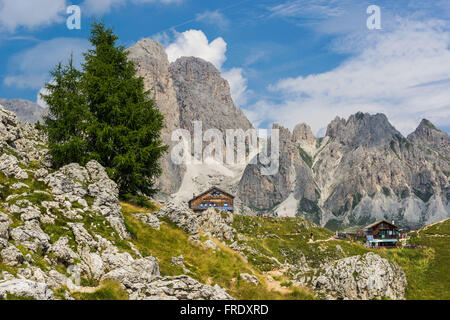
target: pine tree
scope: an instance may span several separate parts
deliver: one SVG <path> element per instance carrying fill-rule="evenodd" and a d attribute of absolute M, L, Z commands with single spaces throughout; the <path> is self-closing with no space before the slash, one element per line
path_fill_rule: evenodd
<path fill-rule="evenodd" d="M 127 59 L 127 50 L 122 46 L 116 45 L 118 38 L 111 29 L 106 28 L 102 22 L 93 24 L 90 39 L 93 48 L 84 54 L 85 60 L 82 72 L 78 74 L 74 83 L 74 91 L 81 92 L 80 101 L 82 105 L 81 110 L 87 114 L 75 121 L 81 133 L 82 149 L 76 145 L 71 145 L 67 147 L 68 154 L 80 152 L 76 162 L 83 164 L 92 159 L 96 160 L 105 167 L 110 177 L 118 183 L 121 195 L 130 194 L 136 195 L 140 194 L 151 195 L 157 190 L 153 187 L 155 178 L 161 174 L 159 160 L 167 148 L 161 141 L 161 131 L 163 127 L 163 116 L 156 107 L 154 100 L 150 99 L 150 92 L 144 90 L 144 80 L 136 75 L 137 71 L 134 63 Z M 61 114 L 56 113 L 55 120 L 49 120 L 46 128 L 62 127 L 71 111 L 66 108 L 61 108 Z M 52 90 L 50 96 L 44 100 L 50 105 L 62 105 L 61 99 L 65 101 L 70 100 L 70 95 L 64 95 L 70 91 L 64 91 L 59 98 Z M 62 149 L 65 144 L 64 139 L 55 135 L 54 144 L 49 147 L 54 150 Z M 68 164 L 72 158 L 66 157 L 56 165 Z M 65 73 L 59 71 L 52 74 L 56 80 L 61 72 L 65 80 Z M 60 66 L 55 71 L 67 69 Z M 51 88 L 52 84 L 47 87 Z"/>
<path fill-rule="evenodd" d="M 71 55 L 68 65 L 64 66 L 60 62 L 51 72 L 53 81 L 45 85 L 48 95 L 40 95 L 49 107 L 49 113 L 44 119 L 44 128 L 48 136 L 49 149 L 55 166 L 59 167 L 72 162 L 85 163 L 87 160 L 88 143 L 86 139 L 86 131 L 91 119 L 84 97 L 80 89 L 81 72 L 76 69 L 73 64 L 73 58 Z"/>

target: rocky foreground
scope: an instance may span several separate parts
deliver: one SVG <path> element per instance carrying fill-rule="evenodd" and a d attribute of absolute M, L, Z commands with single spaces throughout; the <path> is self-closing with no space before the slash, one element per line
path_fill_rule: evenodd
<path fill-rule="evenodd" d="M 161 275 L 160 262 L 157 258 L 139 251 L 133 243 L 131 234 L 125 222 L 118 196 L 118 186 L 109 179 L 104 168 L 93 160 L 83 167 L 77 164 L 71 164 L 56 171 L 51 169 L 51 159 L 47 152 L 44 137 L 30 125 L 20 123 L 15 115 L 0 106 L 0 299 L 18 298 L 49 299 L 72 299 L 76 292 L 94 292 L 104 281 L 115 281 L 127 292 L 130 299 L 203 299 L 212 300 L 234 299 L 225 289 L 217 285 L 201 283 L 190 276 L 191 271 L 184 265 L 183 256 L 172 257 L 172 264 L 183 269 L 185 274 L 170 276 Z M 241 255 L 249 264 L 255 256 L 277 262 L 274 268 L 286 267 L 297 271 L 294 285 L 308 287 L 320 297 L 331 299 L 375 299 L 380 298 L 403 299 L 406 287 L 406 279 L 400 267 L 374 254 L 344 258 L 333 246 L 333 254 L 316 266 L 310 263 L 300 251 L 302 257 L 295 266 L 277 260 L 250 246 L 247 236 L 240 234 L 234 227 L 234 216 L 211 209 L 199 218 L 184 205 L 173 201 L 154 214 L 141 212 L 134 215 L 147 227 L 159 231 L 163 222 L 168 220 L 189 235 L 189 242 L 203 250 L 220 251 L 214 238 L 231 252 Z M 247 273 L 240 274 L 241 279 L 255 286 L 263 286 L 261 274 L 256 275 Z"/>
<path fill-rule="evenodd" d="M 48 155 L 42 138 L 31 126 L 19 123 L 15 115 L 0 106 L 0 196 L 1 200 L 0 215 L 0 256 L 2 265 L 0 277 L 0 298 L 6 299 L 8 294 L 39 299 L 54 299 L 53 290 L 66 289 L 64 298 L 71 299 L 70 292 L 87 290 L 79 282 L 88 281 L 99 282 L 110 279 L 120 282 L 128 291 L 131 299 L 232 299 L 221 287 L 204 285 L 187 276 L 161 277 L 157 260 L 151 256 L 144 257 L 134 248 L 124 223 L 116 184 L 109 179 L 103 167 L 93 160 L 84 167 L 74 163 L 52 172 Z"/>

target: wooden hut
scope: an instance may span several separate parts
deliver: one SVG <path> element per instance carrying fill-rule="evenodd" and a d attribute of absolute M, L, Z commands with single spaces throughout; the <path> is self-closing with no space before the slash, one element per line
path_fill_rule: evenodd
<path fill-rule="evenodd" d="M 392 223 L 385 220 L 380 220 L 368 226 L 363 230 L 366 235 L 368 245 L 375 247 L 396 247 L 398 241 L 400 236 L 399 230 L 397 226 Z"/>
<path fill-rule="evenodd" d="M 228 211 L 234 213 L 234 196 L 216 187 L 214 187 L 195 197 L 189 201 L 189 208 L 196 213 L 201 213 L 206 210 L 210 208 L 216 208 L 220 210 Z"/>

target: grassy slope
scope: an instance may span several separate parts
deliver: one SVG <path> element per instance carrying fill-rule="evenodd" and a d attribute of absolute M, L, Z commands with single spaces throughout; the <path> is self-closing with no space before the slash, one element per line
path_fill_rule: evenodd
<path fill-rule="evenodd" d="M 305 289 L 292 289 L 285 293 L 277 292 L 269 290 L 263 273 L 244 260 L 242 256 L 217 241 L 216 242 L 222 250 L 214 251 L 197 246 L 188 240 L 188 235 L 168 220 L 164 220 L 159 231 L 146 226 L 132 214 L 138 212 L 143 212 L 147 210 L 123 203 L 123 211 L 127 227 L 133 236 L 133 244 L 145 255 L 152 255 L 159 260 L 161 274 L 165 276 L 184 274 L 182 268 L 171 265 L 172 257 L 183 255 L 185 259 L 185 266 L 192 271 L 189 275 L 195 279 L 211 285 L 217 284 L 227 289 L 227 292 L 237 299 L 314 299 L 313 295 Z M 262 285 L 256 286 L 238 278 L 241 273 L 254 273 L 259 279 Z"/>
<path fill-rule="evenodd" d="M 381 252 L 385 257 L 398 263 L 404 269 L 408 282 L 408 287 L 406 293 L 406 298 L 413 300 L 446 300 L 450 299 L 450 218 L 444 221 L 425 228 L 421 230 L 417 233 L 417 238 L 413 238 L 409 243 L 419 244 L 428 248 L 424 249 L 402 249 L 388 250 Z"/>

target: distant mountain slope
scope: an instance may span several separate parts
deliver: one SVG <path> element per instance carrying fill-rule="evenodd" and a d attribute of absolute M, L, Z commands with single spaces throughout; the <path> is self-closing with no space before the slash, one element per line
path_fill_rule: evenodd
<path fill-rule="evenodd" d="M 9 100 L 5 99 L 0 99 L 0 104 L 6 109 L 15 113 L 18 117 L 20 121 L 24 122 L 35 123 L 41 120 L 44 113 L 45 109 L 33 102 L 27 100 L 21 99 L 13 99 Z"/>
<path fill-rule="evenodd" d="M 178 192 L 185 177 L 186 167 L 174 165 L 171 161 L 170 154 L 175 143 L 171 141 L 173 131 L 177 129 L 187 129 L 193 135 L 194 121 L 202 121 L 203 132 L 211 128 L 216 128 L 222 131 L 224 137 L 226 129 L 250 129 L 252 125 L 243 112 L 233 102 L 228 81 L 222 78 L 220 71 L 210 63 L 202 59 L 194 57 L 183 57 L 170 64 L 167 55 L 163 46 L 157 42 L 150 39 L 143 39 L 129 49 L 129 59 L 137 63 L 138 75 L 144 78 L 145 88 L 152 91 L 158 107 L 165 117 L 165 128 L 162 134 L 165 143 L 171 147 L 161 162 L 164 171 L 158 182 L 162 197 Z"/>
<path fill-rule="evenodd" d="M 299 125 L 294 132 L 294 138 L 288 134 L 281 135 L 282 145 L 287 143 L 298 148 L 298 156 L 290 152 L 292 160 L 301 156 L 303 163 L 311 169 L 311 176 L 304 170 L 293 175 L 291 165 L 282 160 L 279 175 L 284 176 L 275 180 L 258 183 L 261 179 L 255 175 L 256 170 L 249 165 L 240 183 L 241 201 L 249 207 L 264 210 L 272 209 L 285 216 L 302 216 L 333 229 L 340 229 L 357 225 L 362 226 L 379 219 L 393 220 L 402 226 L 418 227 L 450 217 L 449 172 L 450 168 L 448 135 L 437 129 L 425 119 L 413 135 L 406 139 L 391 125 L 384 114 L 373 115 L 360 113 L 351 116 L 348 120 L 337 118 L 329 125 L 325 138 L 317 139 L 312 137 L 306 125 Z M 283 190 L 281 198 L 277 192 L 271 196 L 267 191 L 279 189 L 285 179 L 293 182 Z M 310 192 L 302 195 L 298 190 L 305 189 L 307 184 L 316 192 L 315 196 Z M 257 197 L 261 194 L 265 194 L 266 200 L 262 204 Z M 281 160 L 289 155 L 282 152 Z M 251 193 L 247 191 L 251 184 Z"/>

